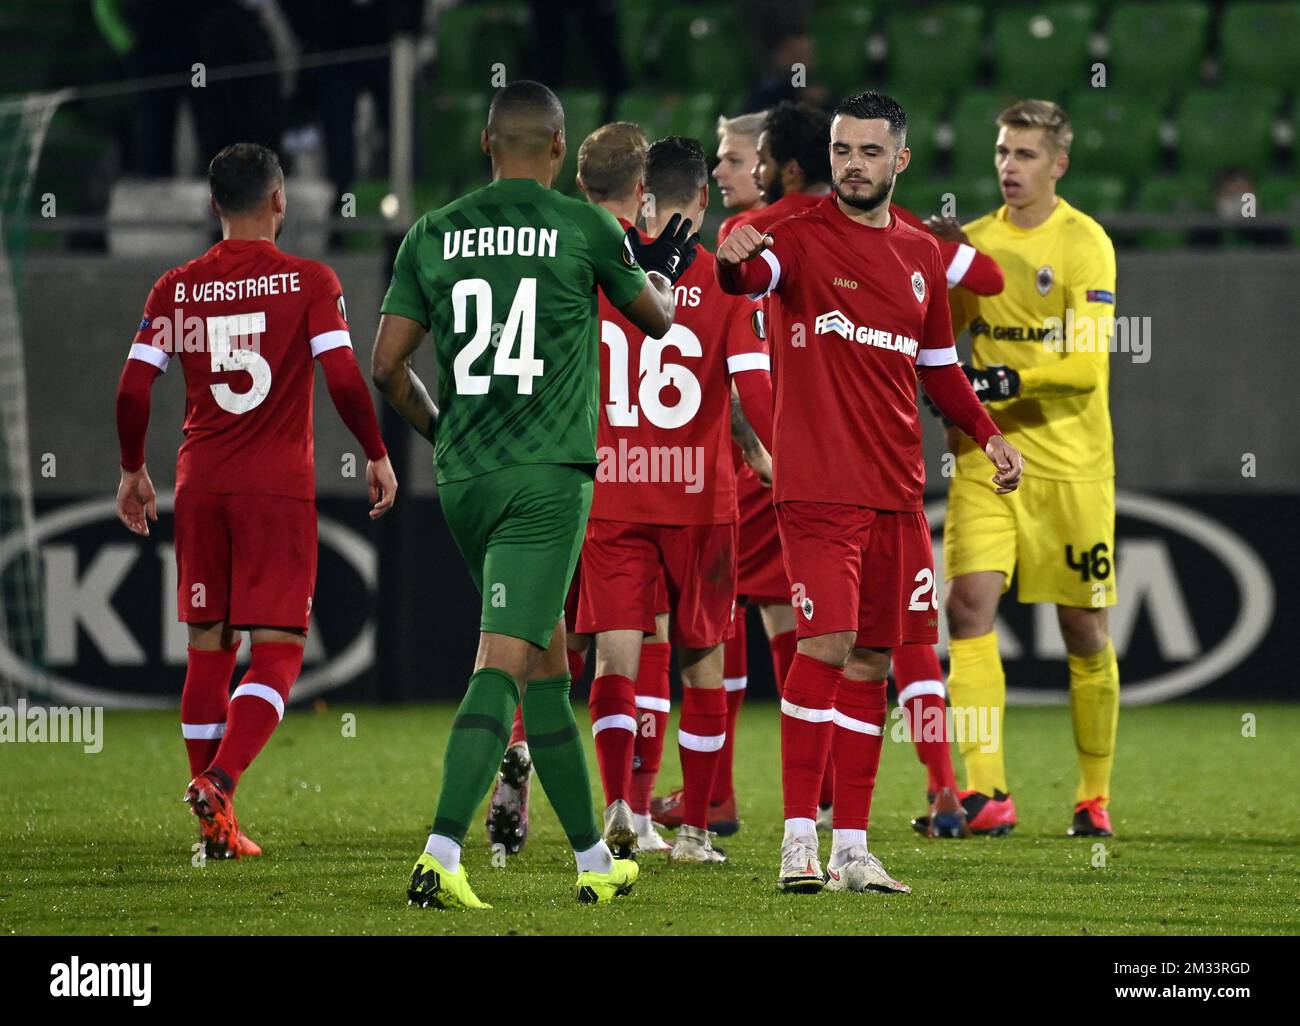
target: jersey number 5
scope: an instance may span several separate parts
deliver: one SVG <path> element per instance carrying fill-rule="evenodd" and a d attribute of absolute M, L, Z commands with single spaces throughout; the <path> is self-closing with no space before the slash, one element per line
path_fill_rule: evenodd
<path fill-rule="evenodd" d="M 488 393 L 492 375 L 516 376 L 518 395 L 532 395 L 534 379 L 544 373 L 544 362 L 534 357 L 536 290 L 536 278 L 520 278 L 504 327 L 492 324 L 492 290 L 489 281 L 479 278 L 458 280 L 452 289 L 453 331 L 459 334 L 466 333 L 469 301 L 473 298 L 475 306 L 475 328 L 470 339 L 454 358 L 453 367 L 456 390 L 458 395 L 484 395 Z M 491 343 L 497 347 L 491 374 L 475 374 L 471 369 L 473 364 L 488 348 Z M 519 344 L 518 356 L 513 355 L 516 339 Z"/>
<path fill-rule="evenodd" d="M 241 314 L 206 318 L 206 330 L 212 372 L 244 371 L 252 378 L 252 386 L 246 391 L 236 391 L 227 383 L 212 383 L 210 387 L 215 400 L 222 409 L 233 414 L 244 414 L 256 408 L 265 400 L 270 390 L 272 376 L 269 364 L 254 347 L 233 347 L 233 339 L 251 336 L 256 340 L 266 332 L 266 316 L 263 311 Z"/>
<path fill-rule="evenodd" d="M 684 357 L 702 357 L 702 346 L 698 337 L 687 327 L 674 324 L 661 339 L 644 339 L 640 352 L 638 401 L 651 424 L 662 429 L 674 429 L 689 423 L 701 407 L 702 393 L 699 381 L 689 368 L 681 364 L 664 362 L 664 351 L 670 347 L 676 348 Z M 609 349 L 609 401 L 605 407 L 610 426 L 633 427 L 639 424 L 639 407 L 630 404 L 629 351 L 627 336 L 619 326 L 609 321 L 601 321 L 601 340 Z M 660 400 L 661 392 L 670 385 L 675 386 L 680 397 L 677 403 L 669 407 Z"/>

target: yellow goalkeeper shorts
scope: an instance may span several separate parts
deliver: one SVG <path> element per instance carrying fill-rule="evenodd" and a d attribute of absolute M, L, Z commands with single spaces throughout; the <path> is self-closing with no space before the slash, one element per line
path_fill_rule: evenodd
<path fill-rule="evenodd" d="M 1105 608 L 1116 603 L 1116 575 L 1114 562 L 1115 480 L 1076 482 L 1024 477 L 1015 493 L 997 495 L 990 481 L 958 476 L 952 479 L 949 491 L 943 542 L 946 580 L 974 572 L 995 571 L 1004 574 L 1003 592 L 1009 588 L 1013 573 L 1019 570 L 1017 596 L 1021 603 L 1047 603 L 1075 607 Z"/>

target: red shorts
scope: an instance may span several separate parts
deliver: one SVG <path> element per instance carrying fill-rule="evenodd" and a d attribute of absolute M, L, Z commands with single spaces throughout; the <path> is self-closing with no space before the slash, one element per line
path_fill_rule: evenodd
<path fill-rule="evenodd" d="M 650 525 L 608 520 L 589 520 L 581 558 L 583 579 L 576 628 L 581 634 L 617 630 L 639 630 L 648 635 L 655 633 L 655 616 L 666 605 L 672 614 L 670 638 L 673 644 L 691 648 L 709 648 L 721 643 L 729 630 L 735 603 L 736 524 Z"/>
<path fill-rule="evenodd" d="M 174 539 L 178 576 L 178 614 L 180 622 L 224 622 L 237 627 L 259 626 L 304 629 L 308 626 L 317 570 L 317 523 L 315 501 L 278 496 L 205 493 L 183 490 L 176 492 L 174 504 Z"/>
<path fill-rule="evenodd" d="M 798 639 L 851 630 L 856 634 L 855 647 L 892 648 L 905 643 L 936 643 L 938 639 L 938 600 L 929 527 L 924 513 L 884 511 L 844 504 L 792 501 L 777 505 L 778 521 L 796 615 Z"/>
<path fill-rule="evenodd" d="M 745 471 L 737 473 L 737 497 L 740 516 L 739 529 L 737 592 L 751 605 L 788 604 L 791 597 L 781 552 L 781 546 L 771 489 L 763 486 L 752 472 Z"/>

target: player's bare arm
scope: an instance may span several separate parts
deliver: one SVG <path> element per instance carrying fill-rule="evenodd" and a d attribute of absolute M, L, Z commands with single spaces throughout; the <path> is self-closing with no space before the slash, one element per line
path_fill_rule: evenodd
<path fill-rule="evenodd" d="M 652 273 L 647 275 L 646 285 L 631 303 L 618 309 L 626 318 L 652 338 L 661 338 L 672 325 L 675 311 L 672 286 L 668 279 L 658 274 Z"/>
<path fill-rule="evenodd" d="M 431 443 L 435 440 L 438 411 L 423 383 L 410 365 L 409 359 L 422 341 L 428 330 L 416 321 L 395 314 L 383 314 L 381 318 L 372 355 L 372 380 L 388 402 L 417 432 Z"/>
<path fill-rule="evenodd" d="M 742 404 L 733 384 L 731 403 L 731 428 L 732 438 L 740 448 L 746 463 L 764 485 L 770 487 L 772 480 L 771 455 L 761 442 L 745 414 Z"/>
<path fill-rule="evenodd" d="M 145 537 L 149 536 L 148 520 L 157 523 L 156 492 L 145 465 L 141 465 L 136 471 L 122 470 L 117 496 L 117 516 L 131 532 Z"/>

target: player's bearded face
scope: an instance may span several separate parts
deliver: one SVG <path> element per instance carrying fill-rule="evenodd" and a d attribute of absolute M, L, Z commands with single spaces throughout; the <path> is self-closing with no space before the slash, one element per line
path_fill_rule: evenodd
<path fill-rule="evenodd" d="M 855 208 L 869 211 L 877 209 L 888 197 L 894 185 L 896 174 L 891 160 L 885 179 L 876 182 L 864 177 L 864 173 L 859 169 L 854 169 L 840 175 L 835 182 L 835 190 L 839 198 L 846 204 Z"/>
<path fill-rule="evenodd" d="M 778 166 L 770 148 L 766 131 L 759 136 L 756 160 L 753 173 L 754 182 L 761 197 L 770 205 L 780 199 L 784 194 Z"/>
<path fill-rule="evenodd" d="M 866 211 L 877 210 L 890 196 L 899 167 L 903 140 L 890 134 L 888 122 L 883 119 L 861 119 L 839 116 L 833 121 L 830 154 L 832 180 L 837 197 L 847 206 Z"/>

